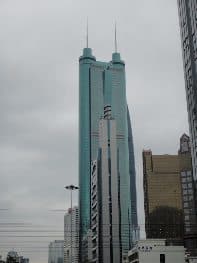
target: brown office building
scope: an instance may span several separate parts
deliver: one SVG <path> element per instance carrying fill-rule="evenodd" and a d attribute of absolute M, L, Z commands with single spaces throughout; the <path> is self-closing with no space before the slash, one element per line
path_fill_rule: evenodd
<path fill-rule="evenodd" d="M 175 244 L 185 241 L 186 247 L 194 247 L 194 237 L 196 217 L 195 216 L 195 205 L 192 172 L 192 167 L 191 152 L 189 138 L 185 133 L 180 140 L 180 149 L 178 155 L 153 155 L 151 150 L 143 151 L 144 186 L 145 225 L 147 238 L 164 238 Z"/>

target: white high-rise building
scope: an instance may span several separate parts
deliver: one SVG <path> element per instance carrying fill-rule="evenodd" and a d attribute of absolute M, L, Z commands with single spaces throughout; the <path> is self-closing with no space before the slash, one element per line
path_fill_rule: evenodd
<path fill-rule="evenodd" d="M 62 240 L 56 240 L 52 242 L 49 245 L 48 259 L 48 263 L 63 263 L 64 253 L 64 241 Z"/>
<path fill-rule="evenodd" d="M 104 109 L 104 118 L 99 121 L 99 149 L 98 160 L 92 162 L 91 181 L 91 216 L 92 238 L 92 262 L 99 263 L 107 263 L 111 262 L 115 263 L 119 263 L 123 261 L 121 250 L 121 235 L 120 212 L 119 168 L 119 151 L 117 145 L 116 120 L 111 117 L 111 105 L 106 105 Z"/>
<path fill-rule="evenodd" d="M 73 207 L 72 209 L 70 208 L 64 217 L 64 263 L 78 263 L 79 261 L 79 211 L 78 207 Z"/>

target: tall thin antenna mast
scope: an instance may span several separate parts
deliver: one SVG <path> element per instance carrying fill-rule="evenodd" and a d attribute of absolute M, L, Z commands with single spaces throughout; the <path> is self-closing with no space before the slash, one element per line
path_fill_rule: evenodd
<path fill-rule="evenodd" d="M 117 31 L 116 20 L 115 23 L 115 53 L 117 53 Z"/>
<path fill-rule="evenodd" d="M 89 28 L 88 25 L 89 27 L 88 22 L 88 16 L 87 19 L 87 26 L 86 31 L 87 29 L 86 36 L 86 44 L 88 49 L 89 43 L 89 34 L 88 36 L 89 32 Z"/>

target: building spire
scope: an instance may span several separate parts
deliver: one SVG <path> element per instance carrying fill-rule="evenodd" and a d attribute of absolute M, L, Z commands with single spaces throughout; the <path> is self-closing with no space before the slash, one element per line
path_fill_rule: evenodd
<path fill-rule="evenodd" d="M 117 31 L 116 20 L 115 23 L 115 53 L 117 53 Z"/>
<path fill-rule="evenodd" d="M 88 22 L 88 18 L 87 16 L 87 21 L 86 34 L 86 46 L 88 49 L 89 43 L 89 27 Z"/>

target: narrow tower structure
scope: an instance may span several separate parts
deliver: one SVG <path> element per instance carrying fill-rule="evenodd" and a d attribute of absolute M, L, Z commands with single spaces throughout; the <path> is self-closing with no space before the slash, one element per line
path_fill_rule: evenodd
<path fill-rule="evenodd" d="M 91 162 L 97 160 L 99 146 L 100 148 L 99 129 L 100 118 L 104 118 L 103 113 L 104 106 L 110 105 L 113 119 L 116 119 L 116 130 L 117 148 L 119 152 L 119 189 L 120 209 L 121 213 L 120 218 L 120 229 L 122 254 L 121 257 L 125 256 L 132 245 L 132 234 L 134 225 L 133 220 L 133 214 L 137 219 L 136 211 L 132 211 L 132 207 L 136 208 L 136 200 L 135 169 L 132 136 L 128 111 L 126 96 L 125 63 L 121 60 L 120 53 L 116 52 L 112 54 L 112 60 L 109 62 L 100 62 L 93 56 L 91 48 L 85 48 L 82 55 L 79 59 L 79 174 L 80 194 L 79 198 L 80 214 L 80 237 L 81 241 L 91 227 Z M 81 254 L 83 254 L 81 245 Z M 133 195 L 130 194 L 133 190 Z"/>

